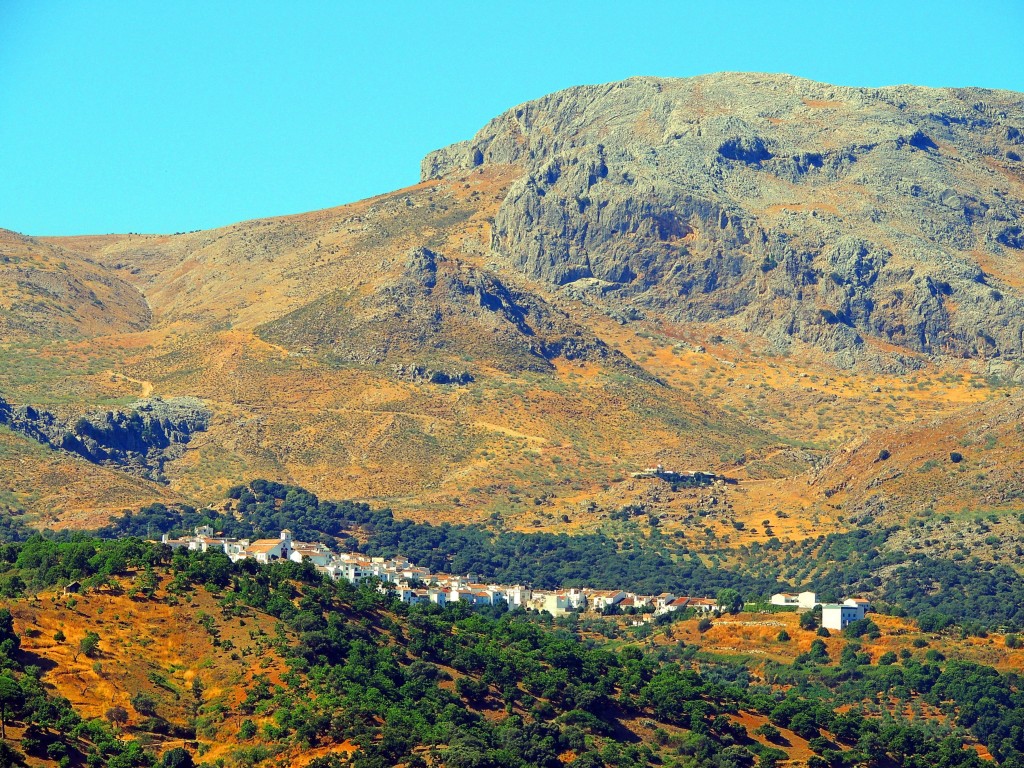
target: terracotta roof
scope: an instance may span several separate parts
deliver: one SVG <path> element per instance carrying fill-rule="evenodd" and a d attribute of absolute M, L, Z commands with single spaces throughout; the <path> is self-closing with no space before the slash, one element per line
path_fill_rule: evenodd
<path fill-rule="evenodd" d="M 282 541 L 279 539 L 263 539 L 252 542 L 246 550 L 253 553 L 265 553 L 281 545 Z"/>

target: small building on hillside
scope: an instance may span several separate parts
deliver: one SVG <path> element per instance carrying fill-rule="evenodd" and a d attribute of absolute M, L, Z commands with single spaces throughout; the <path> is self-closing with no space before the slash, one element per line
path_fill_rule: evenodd
<path fill-rule="evenodd" d="M 259 539 L 251 542 L 243 552 L 244 558 L 251 557 L 261 564 L 268 564 L 277 560 L 290 558 L 293 544 L 290 531 L 286 529 L 281 531 L 278 539 Z"/>
<path fill-rule="evenodd" d="M 851 623 L 863 619 L 866 611 L 866 606 L 862 604 L 853 605 L 843 604 L 822 604 L 822 626 L 828 629 L 843 630 Z"/>
<path fill-rule="evenodd" d="M 589 607 L 595 611 L 600 612 L 618 604 L 626 598 L 626 592 L 619 590 L 592 590 L 587 593 L 587 602 Z"/>
<path fill-rule="evenodd" d="M 703 471 L 688 471 L 682 472 L 666 469 L 660 463 L 655 467 L 649 467 L 637 472 L 630 473 L 634 479 L 660 479 L 671 484 L 692 487 L 703 487 L 712 485 L 717 481 L 730 482 L 730 479 L 714 473 Z"/>
<path fill-rule="evenodd" d="M 806 591 L 797 594 L 787 593 L 777 593 L 771 596 L 770 602 L 773 605 L 797 608 L 801 610 L 811 610 L 817 605 L 816 592 Z"/>
<path fill-rule="evenodd" d="M 691 597 L 686 607 L 694 610 L 698 612 L 707 613 L 718 609 L 718 605 L 717 600 L 708 598 Z"/>
<path fill-rule="evenodd" d="M 331 558 L 331 552 L 319 544 L 296 543 L 290 554 L 289 559 L 295 562 L 311 561 L 315 566 L 326 566 L 329 562 Z"/>

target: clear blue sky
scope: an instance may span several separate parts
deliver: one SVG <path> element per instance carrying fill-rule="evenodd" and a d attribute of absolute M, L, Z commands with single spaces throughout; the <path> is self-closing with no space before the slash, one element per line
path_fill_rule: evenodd
<path fill-rule="evenodd" d="M 223 225 L 240 220 L 338 205 L 417 182 L 419 158 L 433 148 L 469 137 L 491 117 L 520 102 L 572 85 L 610 81 L 634 75 L 689 76 L 722 70 L 784 72 L 844 85 L 984 86 L 1024 91 L 1024 0 L 884 2 L 818 0 L 814 2 L 555 2 L 279 2 L 200 0 L 61 2 L 46 0 L 0 0 L 0 226 L 32 234 L 182 231 Z"/>

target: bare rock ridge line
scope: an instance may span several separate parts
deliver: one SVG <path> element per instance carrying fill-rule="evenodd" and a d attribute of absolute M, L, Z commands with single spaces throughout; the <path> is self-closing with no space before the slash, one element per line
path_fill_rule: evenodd
<path fill-rule="evenodd" d="M 0 396 L 0 424 L 54 449 L 74 453 L 93 463 L 111 466 L 150 480 L 163 481 L 164 464 L 180 457 L 193 434 L 207 429 L 212 413 L 199 399 L 189 397 L 164 399 L 158 398 L 138 400 L 129 410 L 92 411 L 70 422 L 49 411 L 29 405 L 13 406 Z"/>
<path fill-rule="evenodd" d="M 614 310 L 677 322 L 726 320 L 763 335 L 784 351 L 795 337 L 832 353 L 841 364 L 869 363 L 897 370 L 916 366 L 920 355 L 1003 359 L 1017 365 L 1024 347 L 1024 294 L 1018 277 L 1024 246 L 1024 96 L 1013 92 L 972 89 L 838 87 L 781 75 L 721 74 L 682 80 L 636 78 L 612 84 L 572 88 L 519 106 L 493 119 L 470 140 L 430 153 L 421 164 L 424 181 L 487 165 L 514 164 L 524 169 L 497 212 L 490 245 L 509 267 L 532 279 L 588 292 Z"/>

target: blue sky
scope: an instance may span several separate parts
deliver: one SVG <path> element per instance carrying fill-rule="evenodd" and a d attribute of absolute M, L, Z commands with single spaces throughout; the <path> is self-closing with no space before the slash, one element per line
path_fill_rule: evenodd
<path fill-rule="evenodd" d="M 1024 91 L 1024 0 L 956 2 L 564 2 L 247 2 L 173 0 L 158 2 L 0 0 L 0 226 L 32 234 L 184 231 L 337 205 L 416 183 L 421 155 L 434 148 L 469 137 L 490 118 L 513 105 L 574 84 L 611 81 L 634 75 L 689 76 L 722 70 L 784 72 L 845 85 L 979 86 Z"/>

